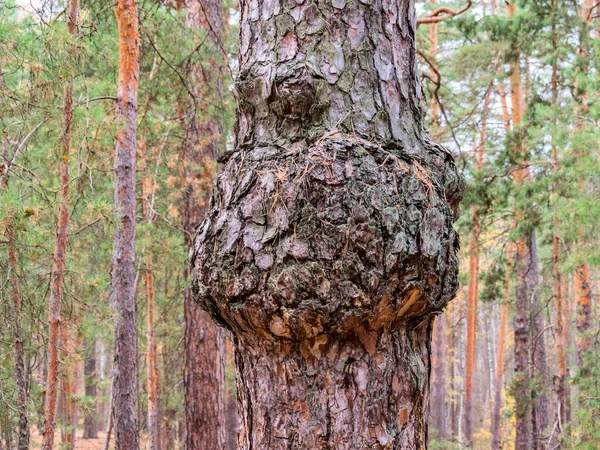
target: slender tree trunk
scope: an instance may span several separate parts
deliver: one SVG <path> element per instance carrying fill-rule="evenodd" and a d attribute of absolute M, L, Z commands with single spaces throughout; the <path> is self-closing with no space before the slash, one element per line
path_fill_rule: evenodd
<path fill-rule="evenodd" d="M 22 306 L 19 282 L 19 269 L 17 255 L 15 247 L 16 243 L 16 233 L 13 226 L 9 225 L 6 231 L 6 235 L 8 242 L 8 260 L 10 272 L 11 294 L 13 302 L 14 312 L 14 320 L 13 324 L 14 332 L 15 374 L 17 393 L 17 409 L 19 414 L 18 443 L 18 450 L 28 450 L 30 437 L 27 406 L 27 386 L 24 351 L 23 346 L 22 323 L 23 319 L 22 312 Z"/>
<path fill-rule="evenodd" d="M 432 392 L 431 413 L 434 425 L 438 431 L 438 438 L 442 440 L 447 439 L 446 416 L 445 361 L 444 347 L 445 339 L 444 317 L 436 316 L 434 323 L 432 346 Z"/>
<path fill-rule="evenodd" d="M 48 367 L 44 408 L 44 429 L 42 450 L 53 450 L 56 416 L 57 390 L 59 368 L 59 360 L 61 332 L 61 304 L 69 220 L 70 190 L 70 177 L 69 173 L 71 138 L 71 128 L 73 112 L 73 81 L 71 80 L 65 85 L 62 113 L 62 130 L 61 155 L 59 165 L 59 209 L 53 260 L 50 282 L 49 315 L 49 329 L 47 355 L 48 361 Z M 79 10 L 78 0 L 68 0 L 67 28 L 70 35 L 76 36 Z"/>
<path fill-rule="evenodd" d="M 558 440 L 560 444 L 563 428 L 567 425 L 568 409 L 568 400 L 566 388 L 567 364 L 565 350 L 566 344 L 565 333 L 563 328 L 565 320 L 564 307 L 564 298 L 562 288 L 562 276 L 560 268 L 561 254 L 561 237 L 555 232 L 553 236 L 553 245 L 552 264 L 554 299 L 555 312 L 554 329 L 554 334 L 556 349 L 556 360 L 557 368 L 553 384 L 557 402 L 556 416 L 558 423 Z M 552 67 L 552 78 L 551 82 L 552 96 L 552 104 L 555 108 L 558 103 L 558 66 L 556 59 L 558 52 L 558 44 L 556 36 L 556 26 L 553 22 L 552 31 L 552 45 L 555 55 Z M 555 172 L 558 167 L 558 152 L 553 138 L 552 145 L 552 167 Z M 559 221 L 556 211 L 553 226 L 555 230 L 559 230 Z M 551 200 L 555 200 L 555 191 L 557 187 L 556 182 L 552 187 Z M 556 118 L 553 123 L 556 127 Z"/>
<path fill-rule="evenodd" d="M 136 129 L 139 55 L 139 43 L 137 9 L 136 0 L 117 0 L 116 15 L 119 38 L 119 75 L 117 97 L 117 129 L 114 167 L 115 171 L 115 190 L 114 203 L 118 221 L 114 232 L 112 276 L 112 303 L 115 310 L 115 346 L 112 393 L 112 411 L 114 423 L 116 450 L 137 450 L 139 446 L 138 420 L 136 407 L 137 393 L 137 335 L 135 293 L 135 246 L 136 208 Z"/>
<path fill-rule="evenodd" d="M 203 450 L 217 450 L 223 448 L 225 439 L 224 415 L 225 397 L 225 336 L 223 331 L 213 323 L 208 315 L 193 300 L 190 289 L 186 289 L 184 296 L 185 334 L 185 353 L 184 376 L 185 398 L 185 448 Z M 194 231 L 204 217 L 211 180 L 214 174 L 215 160 L 220 152 L 219 148 L 223 143 L 220 123 L 211 117 L 200 121 L 193 111 L 186 121 L 185 139 L 181 157 L 183 164 L 182 182 L 184 191 L 183 214 L 184 244 L 187 249 L 191 246 Z M 207 33 L 218 54 L 221 50 L 223 25 L 221 0 L 187 0 L 187 24 L 193 29 Z M 210 71 L 197 66 L 190 68 L 194 94 L 197 100 L 208 97 L 216 101 L 221 94 L 223 63 L 217 56 Z M 202 177 L 194 176 L 199 171 Z"/>
<path fill-rule="evenodd" d="M 531 356 L 531 377 L 534 382 L 532 386 L 532 395 L 533 419 L 535 448 L 540 448 L 548 426 L 548 401 L 546 391 L 549 381 L 546 376 L 548 372 L 546 364 L 545 334 L 546 330 L 542 306 L 538 296 L 539 274 L 539 263 L 535 230 L 532 230 L 528 239 L 529 252 L 528 269 L 528 294 L 531 304 Z"/>
<path fill-rule="evenodd" d="M 66 327 L 62 327 L 62 352 L 63 370 L 61 371 L 64 405 L 64 429 L 63 442 L 67 449 L 73 449 L 75 445 L 75 432 L 76 428 L 74 398 L 75 393 L 74 378 L 75 368 L 72 359 L 74 343 L 72 333 L 70 329 Z"/>
<path fill-rule="evenodd" d="M 575 273 L 575 286 L 577 309 L 577 320 L 576 324 L 578 332 L 577 343 L 578 364 L 584 369 L 582 373 L 587 376 L 588 371 L 585 367 L 584 356 L 591 346 L 591 337 L 589 331 L 591 324 L 591 282 L 589 266 L 585 263 L 577 266 Z M 581 8 L 579 14 L 582 24 L 579 47 L 577 52 L 578 56 L 583 62 L 580 67 L 583 75 L 588 75 L 590 63 L 589 35 L 593 18 L 593 9 L 596 6 L 594 0 L 584 0 Z M 576 106 L 575 115 L 578 117 L 589 110 L 589 95 L 585 87 L 577 86 L 576 94 L 578 102 Z M 575 125 L 577 130 L 583 130 L 586 123 L 582 120 L 578 120 Z"/>
<path fill-rule="evenodd" d="M 155 296 L 152 248 L 148 248 L 145 257 L 145 270 L 144 274 L 147 305 L 147 384 L 148 406 L 148 444 L 149 450 L 160 450 L 159 414 L 158 407 L 160 376 L 158 365 L 158 351 L 155 330 Z M 143 173 L 142 190 L 142 202 L 144 218 L 148 224 L 152 224 L 153 218 L 154 178 L 150 176 L 147 161 L 145 142 L 141 141 L 139 147 L 140 169 Z M 152 242 L 152 237 L 149 228 L 146 232 L 145 238 L 148 243 Z"/>
<path fill-rule="evenodd" d="M 458 433 L 458 404 L 457 395 L 458 387 L 456 383 L 456 357 L 457 347 L 456 328 L 458 325 L 457 317 L 461 314 L 456 312 L 458 308 L 457 304 L 461 300 L 457 300 L 449 305 L 447 314 L 449 319 L 447 325 L 449 329 L 448 342 L 448 347 L 450 351 L 450 381 L 449 386 L 452 393 L 450 405 L 450 418 L 452 434 L 453 439 Z"/>
<path fill-rule="evenodd" d="M 514 369 L 516 429 L 515 450 L 532 450 L 532 432 L 531 428 L 532 420 L 530 381 L 529 326 L 529 318 L 530 304 L 528 296 L 526 279 L 527 273 L 527 248 L 524 241 L 518 241 L 516 264 L 518 278 L 515 295 L 514 339 L 515 343 Z"/>
<path fill-rule="evenodd" d="M 368 5 L 357 1 L 318 0 L 295 5 L 260 0 L 255 4 L 243 3 L 241 14 L 240 70 L 236 85 L 238 104 L 235 148 L 215 182 L 209 213 L 199 228 L 190 254 L 195 300 L 218 322 L 232 329 L 235 344 L 240 421 L 238 448 L 262 450 L 331 448 L 342 449 L 396 448 L 417 450 L 426 448 L 432 318 L 454 297 L 457 287 L 456 235 L 452 228 L 454 210 L 462 195 L 462 182 L 449 153 L 430 139 L 423 128 L 421 93 L 416 64 L 416 20 L 413 0 L 378 0 Z"/>
<path fill-rule="evenodd" d="M 103 448 L 103 450 L 109 450 L 112 434 L 114 421 L 113 406 L 112 387 L 111 389 L 111 394 L 108 407 L 108 415 L 106 425 L 105 434 L 105 438 Z"/>
<path fill-rule="evenodd" d="M 98 439 L 97 403 L 98 397 L 97 387 L 98 377 L 97 373 L 96 348 L 96 339 L 92 338 L 87 345 L 84 363 L 84 376 L 85 396 L 90 399 L 85 412 L 84 419 L 83 439 Z"/>
<path fill-rule="evenodd" d="M 492 450 L 499 450 L 501 447 L 501 417 L 502 395 L 507 333 L 507 326 L 510 298 L 510 274 L 508 269 L 507 272 L 504 285 L 503 299 L 501 307 L 500 322 L 498 331 L 496 369 L 495 386 L 492 421 Z M 514 252 L 510 247 L 508 250 L 508 261 L 511 262 L 514 256 Z"/>
<path fill-rule="evenodd" d="M 481 229 L 480 218 L 480 209 L 478 205 L 474 205 L 471 212 L 472 222 L 472 227 L 469 244 L 469 278 L 467 304 L 467 336 L 466 359 L 465 388 L 465 436 L 468 447 L 473 445 L 473 379 L 475 368 L 476 336 L 477 332 L 478 302 L 479 291 L 478 287 L 480 240 Z M 487 124 L 487 116 L 493 85 L 490 84 L 486 92 L 482 114 L 481 134 L 479 144 L 475 146 L 475 163 L 474 168 L 477 173 L 483 169 L 483 156 L 485 144 Z"/>
<path fill-rule="evenodd" d="M 591 291 L 589 266 L 587 264 L 577 266 L 575 273 L 574 280 L 577 305 L 576 327 L 578 332 L 577 341 L 577 353 L 579 366 L 585 369 L 585 357 L 587 351 L 591 349 L 592 338 L 589 332 L 591 325 L 591 304 L 592 298 Z M 584 375 L 587 375 L 587 371 L 584 369 Z"/>

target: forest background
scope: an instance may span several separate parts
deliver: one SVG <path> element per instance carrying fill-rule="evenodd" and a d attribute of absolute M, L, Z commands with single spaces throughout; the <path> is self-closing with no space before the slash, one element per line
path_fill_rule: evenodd
<path fill-rule="evenodd" d="M 600 364 L 597 357 L 599 273 L 597 221 L 600 217 L 600 111 L 597 104 L 600 56 L 599 5 L 589 0 L 524 0 L 511 3 L 483 0 L 479 2 L 417 2 L 419 54 L 429 129 L 433 137 L 452 151 L 468 185 L 458 226 L 461 237 L 461 290 L 445 312 L 436 319 L 432 349 L 432 376 L 429 435 L 431 448 L 515 448 L 516 429 L 529 417 L 537 448 L 597 449 L 600 444 Z M 11 449 L 31 439 L 33 448 L 42 443 L 49 364 L 49 305 L 53 292 L 52 276 L 63 186 L 60 167 L 70 172 L 69 232 L 62 287 L 59 362 L 57 447 L 102 448 L 108 439 L 115 321 L 110 301 L 113 230 L 117 221 L 112 201 L 114 188 L 113 164 L 118 68 L 117 24 L 112 3 L 84 0 L 79 6 L 75 29 L 69 29 L 66 3 L 52 0 L 29 3 L 9 0 L 0 4 L 0 449 Z M 213 358 L 206 347 L 192 345 L 203 332 L 203 320 L 191 321 L 186 264 L 194 209 L 202 210 L 208 201 L 212 176 L 219 168 L 218 156 L 231 149 L 234 111 L 233 82 L 237 65 L 239 6 L 226 0 L 171 2 L 145 0 L 138 3 L 140 51 L 138 121 L 136 282 L 138 409 L 143 444 L 151 448 L 176 448 L 192 437 L 194 406 L 223 395 L 224 448 L 235 449 L 235 372 L 230 343 L 219 344 L 225 370 L 222 391 L 186 391 L 185 377 L 201 376 L 203 358 Z M 64 124 L 65 86 L 73 86 L 70 142 L 65 151 Z M 528 253 L 518 248 L 525 241 Z"/>

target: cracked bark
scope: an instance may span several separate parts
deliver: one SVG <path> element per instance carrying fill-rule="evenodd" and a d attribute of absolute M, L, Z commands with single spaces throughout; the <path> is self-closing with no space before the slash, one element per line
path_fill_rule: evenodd
<path fill-rule="evenodd" d="M 327 0 L 299 4 L 285 0 L 248 0 L 241 4 L 240 72 L 235 86 L 238 103 L 235 149 L 223 158 L 225 168 L 215 181 L 210 207 L 203 223 L 198 227 L 190 258 L 195 299 L 217 322 L 232 330 L 234 338 L 240 418 L 239 449 L 422 449 L 426 448 L 432 320 L 457 293 L 457 237 L 452 227 L 464 186 L 449 152 L 431 140 L 424 129 L 415 55 L 415 14 L 413 0 L 375 0 L 366 4 L 357 1 Z"/>

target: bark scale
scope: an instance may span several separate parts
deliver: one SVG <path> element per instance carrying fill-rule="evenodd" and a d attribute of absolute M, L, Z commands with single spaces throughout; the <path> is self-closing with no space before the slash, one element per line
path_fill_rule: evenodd
<path fill-rule="evenodd" d="M 319 0 L 312 3 L 292 4 L 281 1 L 249 0 L 241 4 L 240 72 L 235 86 L 238 103 L 235 150 L 224 158 L 226 166 L 215 182 L 210 208 L 195 237 L 190 259 L 195 299 L 219 323 L 229 328 L 234 336 L 241 427 L 237 446 L 241 449 L 351 448 L 356 449 L 424 449 L 426 444 L 432 318 L 453 298 L 457 289 L 457 240 L 452 225 L 464 185 L 448 152 L 430 139 L 424 129 L 415 53 L 416 20 L 413 1 L 376 0 L 368 6 L 358 1 Z"/>
<path fill-rule="evenodd" d="M 59 370 L 59 355 L 61 343 L 61 305 L 69 221 L 70 189 L 70 177 L 69 170 L 71 146 L 71 128 L 73 113 L 73 93 L 74 85 L 72 79 L 65 85 L 64 92 L 62 114 L 62 134 L 61 151 L 59 165 L 59 198 L 58 217 L 50 282 L 48 347 L 47 352 L 48 366 L 44 407 L 44 428 L 42 450 L 53 450 L 56 420 L 57 390 Z M 68 32 L 72 36 L 76 36 L 79 11 L 79 5 L 78 0 L 70 0 L 68 4 L 67 25 Z"/>
<path fill-rule="evenodd" d="M 201 450 L 223 449 L 225 439 L 224 416 L 225 394 L 225 334 L 193 300 L 189 287 L 184 293 L 185 341 L 184 385 L 185 391 L 185 438 L 186 448 Z M 221 123 L 211 118 L 199 120 L 194 109 L 189 108 L 184 124 L 185 130 L 185 140 L 181 151 L 182 171 L 182 187 L 184 191 L 183 212 L 184 246 L 190 248 L 195 230 L 204 217 L 217 157 L 222 152 L 219 147 L 223 145 Z M 185 2 L 188 27 L 206 34 L 216 53 L 220 53 L 222 46 L 223 22 L 221 0 L 189 0 Z M 196 102 L 201 102 L 200 108 L 208 110 L 211 103 L 203 104 L 201 99 L 208 98 L 215 102 L 219 99 L 222 89 L 223 63 L 217 55 L 210 70 L 196 65 L 190 67 L 190 75 L 193 82 L 192 87 Z"/>
<path fill-rule="evenodd" d="M 137 6 L 136 0 L 118 0 L 115 9 L 118 28 L 119 56 L 119 72 L 116 109 L 117 127 L 114 167 L 115 173 L 115 183 L 114 206 L 118 218 L 113 239 L 112 286 L 112 303 L 115 310 L 115 344 L 112 395 L 112 411 L 114 426 L 115 444 L 117 450 L 135 450 L 139 448 L 138 421 L 136 406 L 137 400 L 137 334 L 135 292 L 135 266 L 136 190 L 136 132 L 139 56 L 139 44 Z"/>

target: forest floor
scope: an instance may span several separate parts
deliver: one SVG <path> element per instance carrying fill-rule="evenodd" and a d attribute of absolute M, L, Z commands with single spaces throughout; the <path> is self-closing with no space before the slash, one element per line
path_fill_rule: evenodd
<path fill-rule="evenodd" d="M 77 430 L 75 445 L 73 450 L 102 450 L 104 445 L 106 433 L 103 431 L 99 431 L 97 439 L 82 439 L 83 430 Z M 36 431 L 32 431 L 31 442 L 30 449 L 37 449 L 41 448 L 42 440 L 42 436 Z M 58 449 L 66 448 L 63 443 L 59 429 L 55 439 L 55 447 Z M 143 449 L 146 442 L 146 436 L 142 436 L 140 444 Z M 114 449 L 114 443 L 111 438 L 111 442 L 109 449 Z"/>

